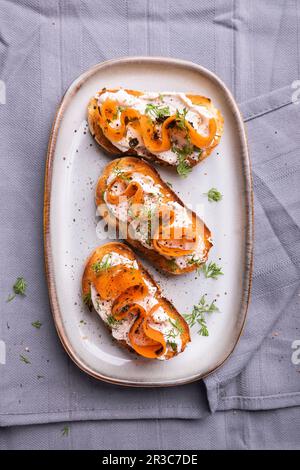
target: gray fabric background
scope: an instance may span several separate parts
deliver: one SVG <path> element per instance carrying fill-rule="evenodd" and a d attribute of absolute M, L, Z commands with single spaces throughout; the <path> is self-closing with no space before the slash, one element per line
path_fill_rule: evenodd
<path fill-rule="evenodd" d="M 0 339 L 6 342 L 7 362 L 0 366 L 0 426 L 12 426 L 0 429 L 0 444 L 5 448 L 40 446 L 44 448 L 112 448 L 111 437 L 118 434 L 120 448 L 254 448 L 299 447 L 300 366 L 292 364 L 292 342 L 299 338 L 299 160 L 300 138 L 299 123 L 300 105 L 292 104 L 292 82 L 300 78 L 299 1 L 291 1 L 187 1 L 130 0 L 16 1 L 0 0 L 0 79 L 6 84 L 6 104 L 0 104 L 1 205 L 0 262 L 1 268 Z M 241 107 L 247 125 L 253 168 L 255 199 L 255 265 L 252 300 L 245 332 L 235 353 L 221 370 L 203 382 L 171 389 L 149 390 L 131 390 L 99 383 L 80 372 L 63 352 L 56 335 L 49 309 L 43 262 L 42 228 L 43 180 L 47 142 L 56 107 L 70 82 L 87 68 L 106 59 L 130 55 L 161 55 L 188 59 L 205 66 L 218 74 L 232 90 Z M 17 299 L 7 305 L 5 300 L 16 277 L 23 273 L 29 284 L 27 299 Z M 70 435 L 62 438 L 60 430 L 66 421 L 72 421 Z M 30 324 L 37 319 L 43 323 L 41 330 L 35 330 Z M 31 364 L 20 363 L 19 354 L 29 356 Z M 238 410 L 272 410 L 251 412 Z"/>
<path fill-rule="evenodd" d="M 69 436 L 62 436 L 62 430 L 65 426 L 61 423 L 46 424 L 0 428 L 0 449 L 89 449 L 120 450 L 151 449 L 155 450 L 178 449 L 188 450 L 217 449 L 292 449 L 299 448 L 300 419 L 299 408 L 288 408 L 271 411 L 249 412 L 236 410 L 216 413 L 200 420 L 178 420 L 174 419 L 160 420 L 140 420 L 82 421 L 69 424 Z"/>

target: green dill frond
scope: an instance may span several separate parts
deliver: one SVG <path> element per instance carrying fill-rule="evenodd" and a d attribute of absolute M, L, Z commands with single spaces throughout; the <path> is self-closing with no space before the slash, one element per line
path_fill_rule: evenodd
<path fill-rule="evenodd" d="M 203 194 L 207 195 L 209 203 L 210 202 L 217 202 L 221 200 L 222 200 L 223 196 L 216 188 L 212 188 L 206 193 Z"/>
<path fill-rule="evenodd" d="M 111 257 L 109 254 L 103 262 L 103 259 L 98 261 L 92 265 L 92 269 L 97 275 L 104 271 L 105 271 L 111 267 Z"/>
<path fill-rule="evenodd" d="M 209 314 L 220 311 L 216 305 L 215 306 L 215 301 L 211 302 L 210 304 L 206 302 L 206 298 L 204 294 L 200 300 L 198 304 L 194 306 L 191 314 L 185 314 L 184 317 L 191 328 L 197 323 L 200 327 L 199 331 L 198 329 L 198 334 L 202 336 L 208 336 L 209 334 L 206 323 L 205 314 Z"/>

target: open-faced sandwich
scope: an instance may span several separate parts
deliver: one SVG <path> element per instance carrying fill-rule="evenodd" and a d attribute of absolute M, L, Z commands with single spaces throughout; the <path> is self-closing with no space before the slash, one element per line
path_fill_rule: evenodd
<path fill-rule="evenodd" d="M 207 157 L 218 144 L 222 135 L 224 121 L 220 112 L 213 104 L 210 99 L 203 96 L 176 92 L 144 92 L 125 89 L 108 89 L 104 88 L 91 99 L 88 106 L 88 120 L 90 132 L 101 147 L 112 156 L 132 155 L 142 157 L 161 164 L 176 167 L 179 174 L 186 177 L 191 168 Z"/>
<path fill-rule="evenodd" d="M 182 274 L 196 269 L 206 262 L 212 244 L 210 231 L 200 218 L 193 212 L 189 210 L 172 190 L 160 177 L 157 171 L 143 160 L 133 157 L 124 157 L 113 161 L 106 166 L 97 184 L 96 191 L 96 203 L 99 213 L 111 227 L 117 226 L 119 237 L 125 239 L 133 247 L 141 252 L 159 269 L 172 274 Z"/>
<path fill-rule="evenodd" d="M 120 242 L 111 242 L 97 248 L 87 261 L 82 280 L 82 287 L 83 299 L 90 309 L 94 308 L 111 332 L 112 336 L 122 345 L 142 356 L 151 359 L 170 359 L 183 351 L 190 340 L 189 327 L 183 318 L 169 301 L 162 296 L 160 289 L 153 279 L 138 261 L 130 248 Z"/>

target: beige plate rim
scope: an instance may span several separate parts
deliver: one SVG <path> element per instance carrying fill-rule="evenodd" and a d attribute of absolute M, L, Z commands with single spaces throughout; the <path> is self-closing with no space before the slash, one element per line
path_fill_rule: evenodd
<path fill-rule="evenodd" d="M 126 57 L 102 62 L 92 67 L 78 77 L 70 86 L 63 97 L 57 110 L 50 135 L 47 154 L 44 188 L 44 254 L 46 274 L 51 308 L 57 333 L 65 350 L 76 365 L 82 370 L 95 378 L 109 383 L 133 387 L 159 387 L 174 386 L 192 382 L 206 377 L 217 370 L 232 354 L 242 334 L 245 324 L 250 297 L 252 279 L 254 232 L 254 214 L 251 166 L 248 149 L 246 132 L 242 116 L 230 91 L 220 78 L 204 67 L 189 61 L 162 57 L 138 57 Z M 136 64 L 141 62 L 148 63 L 177 65 L 199 72 L 219 86 L 225 94 L 231 105 L 238 125 L 243 151 L 241 157 L 243 161 L 243 175 L 245 180 L 246 216 L 247 220 L 246 233 L 246 266 L 244 274 L 244 286 L 241 310 L 242 324 L 239 334 L 234 339 L 231 350 L 223 359 L 206 373 L 187 378 L 165 383 L 159 383 L 128 381 L 114 379 L 96 372 L 80 359 L 70 342 L 65 331 L 59 306 L 55 282 L 52 251 L 50 224 L 50 207 L 52 184 L 52 174 L 57 138 L 66 107 L 73 97 L 87 80 L 101 69 L 120 64 Z"/>

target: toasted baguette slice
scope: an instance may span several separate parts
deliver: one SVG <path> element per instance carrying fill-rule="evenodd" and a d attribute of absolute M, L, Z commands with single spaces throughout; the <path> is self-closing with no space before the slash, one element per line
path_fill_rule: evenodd
<path fill-rule="evenodd" d="M 212 244 L 210 231 L 201 219 L 192 211 L 186 208 L 182 201 L 162 179 L 156 170 L 142 159 L 131 157 L 124 157 L 113 161 L 106 166 L 97 183 L 95 200 L 99 213 L 111 227 L 116 225 L 119 231 L 119 237 L 124 239 L 153 263 L 159 269 L 170 274 L 178 275 L 193 271 L 206 262 Z M 185 221 L 181 228 L 177 226 L 176 233 L 173 233 L 174 219 L 182 217 Z M 151 233 L 147 232 L 147 240 L 143 236 L 147 222 L 151 224 Z M 166 207 L 170 213 L 163 217 Z M 145 220 L 145 213 L 150 222 Z"/>
<path fill-rule="evenodd" d="M 82 289 L 83 299 L 90 309 L 94 308 L 109 329 L 112 335 L 120 344 L 142 356 L 151 359 L 159 359 L 164 360 L 172 358 L 184 350 L 190 339 L 189 327 L 184 319 L 170 302 L 162 296 L 159 286 L 136 258 L 132 250 L 124 244 L 117 242 L 113 242 L 97 247 L 87 261 L 82 278 Z"/>
<path fill-rule="evenodd" d="M 88 103 L 88 121 L 90 132 L 102 149 L 112 157 L 116 157 L 129 155 L 141 157 L 164 166 L 176 167 L 179 174 L 186 176 L 193 166 L 207 158 L 219 143 L 223 132 L 224 121 L 220 112 L 212 103 L 210 99 L 199 95 L 177 93 L 165 93 L 155 94 L 131 90 L 117 89 L 109 90 L 103 89 Z"/>

